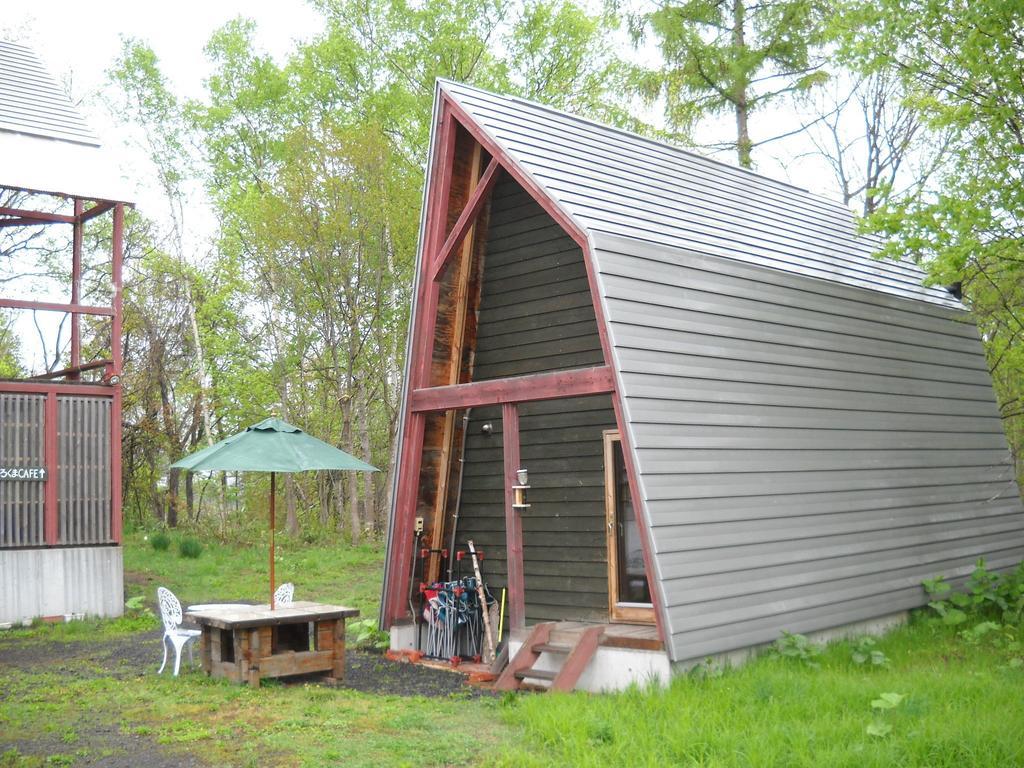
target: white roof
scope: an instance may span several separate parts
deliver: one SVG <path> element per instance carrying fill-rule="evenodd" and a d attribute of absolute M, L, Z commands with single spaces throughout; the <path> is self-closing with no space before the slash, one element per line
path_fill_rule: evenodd
<path fill-rule="evenodd" d="M 21 45 L 0 41 L 0 187 L 98 200 L 129 202 L 132 197 L 129 186 L 120 176 L 115 158 L 104 149 L 75 106 L 31 50 Z"/>

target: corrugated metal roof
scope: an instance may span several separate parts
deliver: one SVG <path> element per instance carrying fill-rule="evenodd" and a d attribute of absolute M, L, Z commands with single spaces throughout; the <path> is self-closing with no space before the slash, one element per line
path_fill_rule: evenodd
<path fill-rule="evenodd" d="M 31 49 L 15 43 L 0 41 L 0 130 L 9 131 L 99 146 L 100 142 L 62 88 L 50 75 Z"/>
<path fill-rule="evenodd" d="M 105 150 L 71 101 L 30 49 L 24 46 L 0 40 L 0 187 L 95 200 L 130 202 L 133 196 L 131 188 L 120 176 L 116 160 Z"/>
<path fill-rule="evenodd" d="M 912 262 L 879 261 L 871 256 L 878 242 L 857 235 L 852 214 L 844 205 L 777 180 L 656 141 L 517 98 L 504 96 L 448 81 L 439 84 L 516 161 L 584 231 L 622 236 L 732 259 L 787 272 L 955 308 L 963 306 L 943 288 L 923 286 L 924 272 Z"/>

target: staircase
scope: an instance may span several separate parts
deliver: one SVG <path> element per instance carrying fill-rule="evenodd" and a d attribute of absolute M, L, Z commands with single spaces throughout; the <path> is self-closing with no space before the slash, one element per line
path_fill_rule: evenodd
<path fill-rule="evenodd" d="M 535 625 L 529 636 L 501 674 L 495 684 L 495 690 L 519 690 L 525 686 L 540 687 L 537 681 L 547 681 L 551 685 L 543 687 L 548 690 L 572 691 L 597 649 L 605 629 L 603 625 L 588 627 L 579 634 L 574 644 L 559 644 L 550 642 L 552 630 L 556 625 L 553 621 Z M 533 667 L 543 653 L 566 656 L 559 671 L 540 670 Z"/>

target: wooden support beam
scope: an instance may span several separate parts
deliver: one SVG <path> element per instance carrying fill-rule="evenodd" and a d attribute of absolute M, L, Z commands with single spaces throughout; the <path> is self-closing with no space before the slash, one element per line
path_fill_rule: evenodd
<path fill-rule="evenodd" d="M 504 403 L 502 411 L 502 419 L 506 545 L 506 560 L 509 615 L 509 626 L 512 631 L 525 626 L 525 610 L 522 519 L 519 510 L 514 507 L 515 495 L 513 488 L 517 483 L 517 472 L 521 467 L 518 406 L 514 403 Z"/>
<path fill-rule="evenodd" d="M 437 280 L 460 243 L 473 241 L 471 233 L 489 195 L 500 174 L 501 164 L 493 157 L 478 184 L 476 180 L 481 145 L 476 144 L 474 148 L 474 173 L 472 177 L 470 197 L 447 239 L 439 251 L 432 259 L 430 274 L 431 280 Z"/>
<path fill-rule="evenodd" d="M 115 312 L 114 308 L 75 304 L 71 304 L 10 299 L 2 298 L 0 302 L 0 308 L 15 309 L 26 309 L 46 311 L 52 311 L 90 315 L 107 316 L 113 316 Z"/>
<path fill-rule="evenodd" d="M 112 360 L 105 359 L 90 362 L 86 364 L 58 370 L 32 376 L 25 379 L 28 381 L 43 381 L 57 378 L 68 377 L 66 378 L 77 380 L 80 373 L 107 367 L 112 365 Z"/>
<path fill-rule="evenodd" d="M 81 219 L 84 206 L 82 200 L 75 198 L 74 203 L 74 212 L 76 221 L 73 225 L 72 254 L 71 304 L 75 305 L 79 304 L 81 299 L 81 286 L 83 235 L 83 225 Z M 67 371 L 68 378 L 75 379 L 79 378 L 79 369 L 81 358 L 81 316 L 77 313 L 72 313 L 70 349 L 70 365 Z"/>
<path fill-rule="evenodd" d="M 117 203 L 114 209 L 112 232 L 112 287 L 113 291 L 112 310 L 111 345 L 111 356 L 113 363 L 113 375 L 121 376 L 122 371 L 122 337 L 123 300 L 122 285 L 124 213 L 125 207 L 123 203 Z M 114 449 L 120 451 L 120 444 L 115 444 Z"/>
<path fill-rule="evenodd" d="M 454 317 L 446 380 L 449 385 L 459 384 L 468 304 L 468 288 L 476 220 L 483 204 L 473 202 L 486 199 L 479 193 L 484 183 L 480 176 L 480 168 L 482 161 L 482 147 L 475 142 L 472 152 L 468 181 L 469 200 L 445 246 L 458 241 L 453 239 L 464 219 L 470 222 L 462 240 L 458 269 L 453 288 Z M 438 475 L 431 528 L 430 547 L 433 551 L 428 561 L 427 581 L 435 581 L 439 578 L 442 563 L 437 551 L 443 549 L 445 529 L 445 520 L 451 471 L 451 461 L 455 439 L 455 410 L 449 409 L 445 413 L 442 431 L 441 452 L 438 464 Z M 467 211 L 476 204 L 476 213 L 471 219 L 466 217 Z M 493 160 L 487 171 L 492 173 L 494 166 Z"/>
<path fill-rule="evenodd" d="M 71 224 L 75 223 L 75 216 L 60 214 L 46 212 L 4 207 L 0 207 L 0 215 L 21 218 L 30 220 L 40 223 L 67 223 Z"/>
<path fill-rule="evenodd" d="M 116 203 L 104 201 L 98 203 L 76 215 L 77 220 L 81 223 L 84 223 L 95 217 L 100 215 L 114 208 Z M 81 205 L 81 201 L 76 200 L 77 204 Z"/>
<path fill-rule="evenodd" d="M 44 225 L 50 223 L 21 217 L 16 218 L 0 219 L 0 228 L 19 226 Z"/>
<path fill-rule="evenodd" d="M 598 367 L 475 382 L 455 385 L 415 389 L 411 395 L 412 412 L 428 412 L 488 405 L 525 402 L 609 393 L 614 391 L 614 376 L 611 368 L 607 366 Z"/>

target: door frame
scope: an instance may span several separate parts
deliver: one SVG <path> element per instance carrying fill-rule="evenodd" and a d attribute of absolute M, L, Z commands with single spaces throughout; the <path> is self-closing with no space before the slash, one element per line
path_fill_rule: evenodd
<path fill-rule="evenodd" d="M 617 497 L 617 486 L 615 468 L 615 447 L 617 443 L 621 452 L 621 435 L 619 429 L 603 430 L 605 523 L 608 569 L 608 584 L 609 618 L 611 622 L 654 624 L 656 619 L 653 603 L 638 603 L 622 602 L 618 600 L 619 586 L 618 574 Z M 644 572 L 650 589 L 650 575 Z M 634 516 L 637 511 L 634 503 Z"/>

